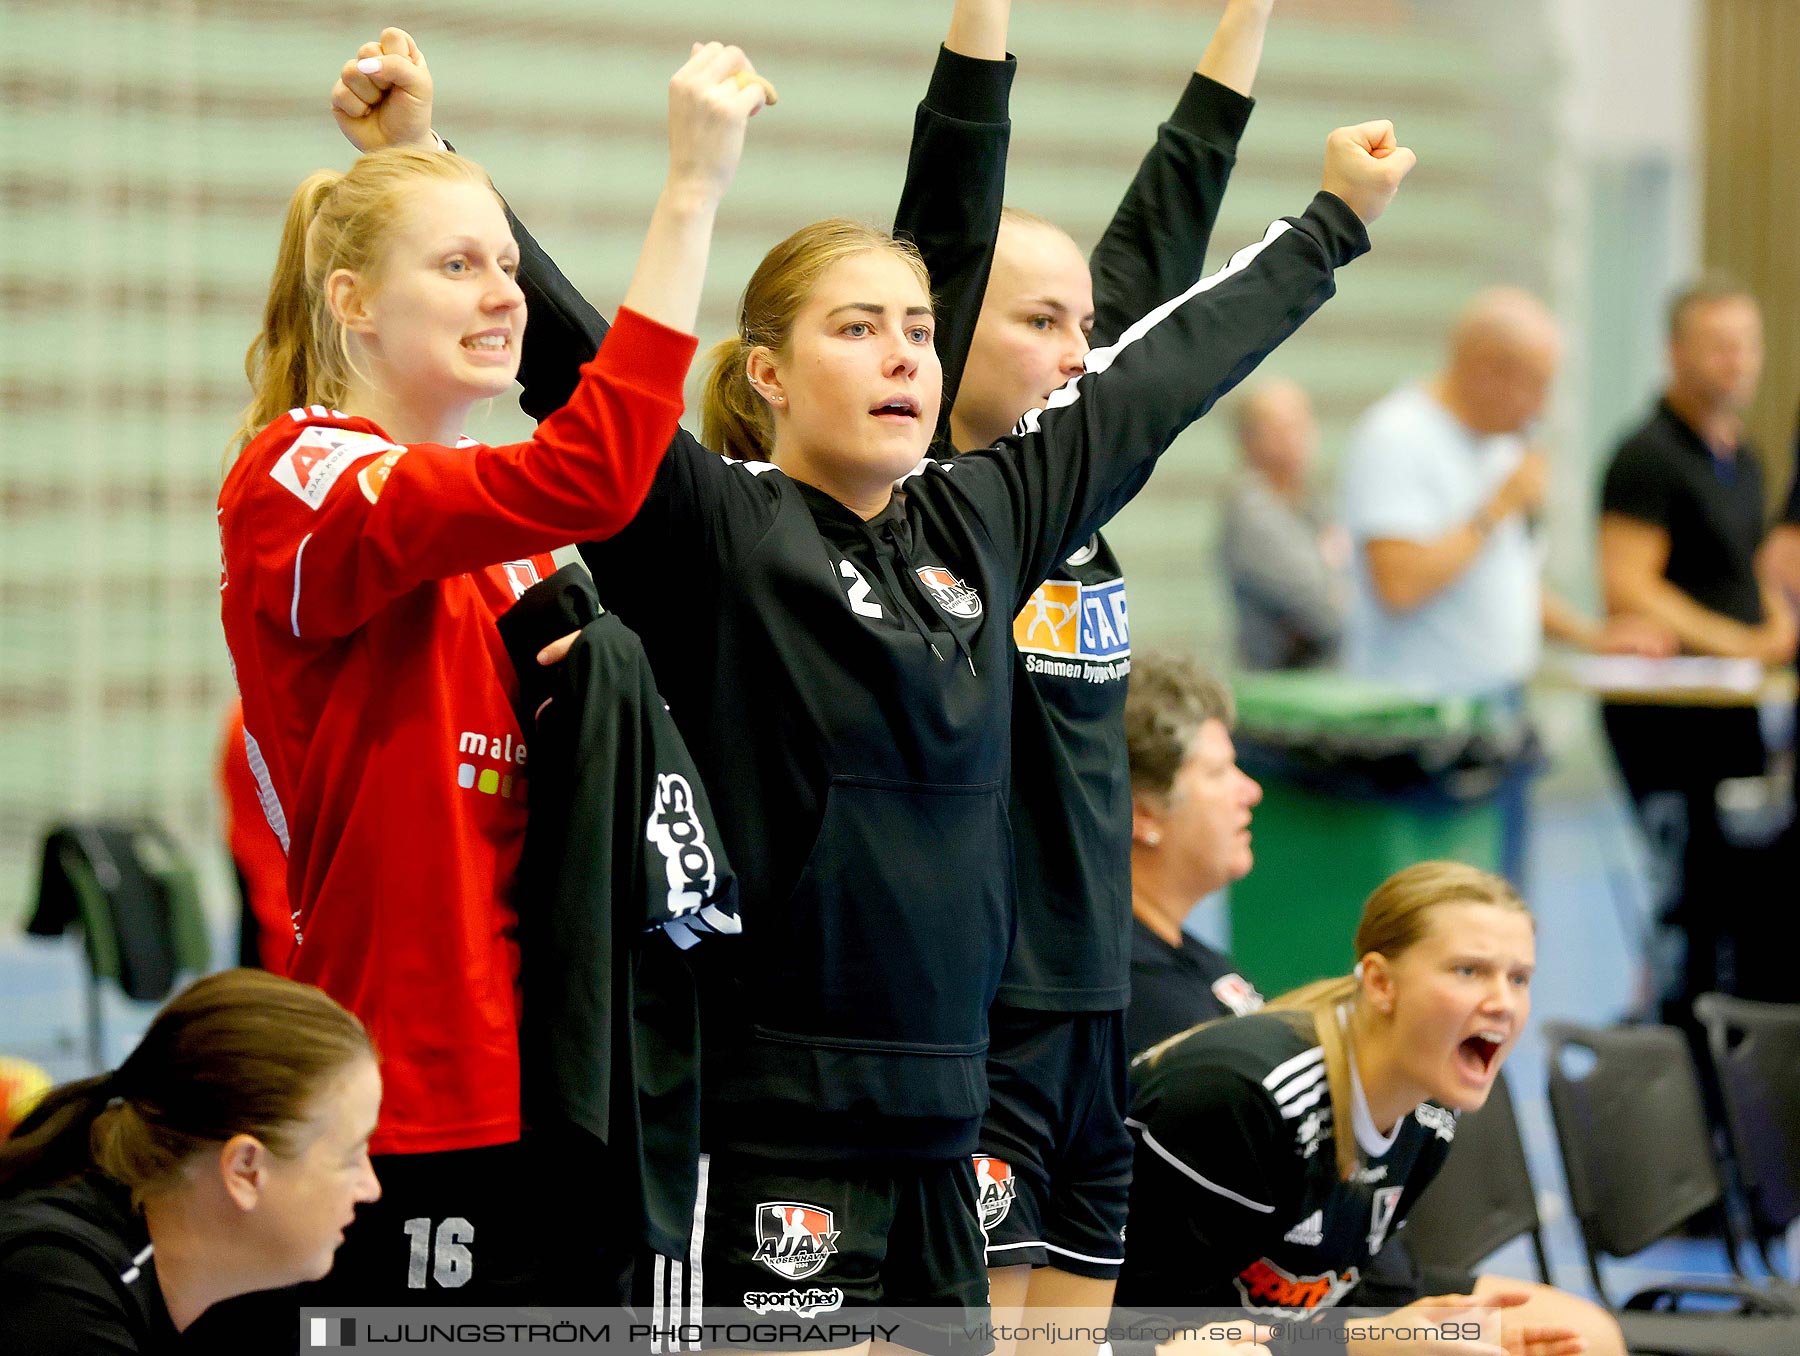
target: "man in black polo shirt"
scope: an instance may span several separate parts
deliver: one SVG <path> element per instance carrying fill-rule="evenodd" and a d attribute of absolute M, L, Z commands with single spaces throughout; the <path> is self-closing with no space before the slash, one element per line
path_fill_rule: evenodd
<path fill-rule="evenodd" d="M 1762 321 L 1756 302 L 1740 286 L 1708 278 L 1678 294 L 1669 311 L 1669 383 L 1646 423 L 1622 442 L 1606 474 L 1601 499 L 1600 558 L 1608 609 L 1645 615 L 1670 627 L 1687 653 L 1748 658 L 1773 666 L 1792 659 L 1796 638 L 1794 614 L 1778 592 L 1759 583 L 1754 562 L 1764 536 L 1763 478 L 1758 459 L 1744 437 L 1743 415 L 1755 394 L 1763 363 Z M 1716 798 L 1721 781 L 1764 772 L 1764 752 L 1755 709 L 1608 704 L 1603 710 L 1607 735 L 1642 824 L 1668 880 L 1661 917 L 1668 960 L 1663 975 L 1663 1018 L 1687 1025 L 1692 997 L 1708 989 L 1736 990 L 1735 939 L 1751 931 L 1746 911 L 1762 906 L 1751 878 L 1760 864 L 1729 844 L 1720 824 Z"/>
<path fill-rule="evenodd" d="M 1797 427 L 1789 492 L 1780 518 L 1770 531 L 1759 562 L 1761 577 L 1780 591 L 1791 607 L 1800 608 L 1800 427 Z M 1800 876 L 1800 820 L 1790 825 L 1784 837 L 1777 867 L 1789 882 Z M 1800 982 L 1790 975 L 1785 977 L 1785 992 L 1768 985 L 1765 996 L 1788 1001 L 1800 1001 Z M 1795 803 L 1800 806 L 1800 749 L 1796 749 L 1793 769 Z M 1796 696 L 1795 729 L 1800 732 L 1800 696 Z M 1770 964 L 1778 964 L 1776 956 L 1771 954 Z"/>
<path fill-rule="evenodd" d="M 1773 526 L 1763 547 L 1759 573 L 1763 579 L 1781 591 L 1791 607 L 1800 608 L 1800 419 L 1797 426 L 1789 492 L 1780 520 Z M 1795 760 L 1796 800 L 1800 804 L 1800 756 Z M 1800 701 L 1796 703 L 1796 728 L 1800 730 Z M 1799 825 L 1792 836 L 1800 837 Z"/>
<path fill-rule="evenodd" d="M 1786 504 L 1780 519 L 1771 530 L 1763 550 L 1762 575 L 1785 594 L 1791 606 L 1800 605 L 1800 429 L 1796 431 L 1793 472 Z"/>

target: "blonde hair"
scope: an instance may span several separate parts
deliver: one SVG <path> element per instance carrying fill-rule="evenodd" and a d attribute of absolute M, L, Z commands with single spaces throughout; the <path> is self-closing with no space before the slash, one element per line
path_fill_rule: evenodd
<path fill-rule="evenodd" d="M 929 296 L 929 275 L 917 248 L 883 231 L 849 219 L 833 218 L 806 225 L 770 249 L 752 275 L 740 299 L 736 334 L 714 345 L 707 355 L 702 385 L 703 442 L 735 460 L 767 460 L 773 451 L 774 428 L 767 404 L 750 383 L 745 364 L 754 347 L 784 352 L 797 316 L 825 272 L 838 261 L 872 250 L 889 252 L 907 263 Z"/>
<path fill-rule="evenodd" d="M 334 271 L 344 268 L 366 278 L 377 277 L 393 237 L 403 224 L 406 195 L 421 182 L 470 182 L 492 191 L 490 180 L 477 164 L 444 150 L 392 146 L 360 157 L 348 172 L 318 170 L 304 179 L 289 202 L 260 329 L 246 352 L 245 368 L 253 393 L 229 444 L 232 456 L 242 449 L 262 428 L 292 407 L 342 404 L 355 368 L 345 327 L 331 312 L 324 284 Z"/>
<path fill-rule="evenodd" d="M 1430 912 L 1438 906 L 1469 903 L 1493 906 L 1529 915 L 1527 907 L 1506 879 L 1460 862 L 1438 860 L 1419 863 L 1395 873 L 1375 889 L 1365 902 L 1353 945 L 1358 958 L 1375 952 L 1393 961 L 1428 935 Z M 1342 1180 L 1350 1181 L 1360 1161 L 1352 1126 L 1348 1044 L 1338 1010 L 1358 999 L 1362 981 L 1354 974 L 1310 983 L 1274 999 L 1263 1010 L 1291 1014 L 1298 1024 L 1308 1022 L 1325 1054 L 1338 1171 Z"/>
<path fill-rule="evenodd" d="M 1017 228 L 1033 228 L 1055 233 L 1069 240 L 1073 245 L 1073 238 L 1067 230 L 1057 223 L 1038 213 L 1008 205 L 1003 207 L 1000 219 L 1001 227 L 1010 226 Z"/>
<path fill-rule="evenodd" d="M 361 1022 L 317 988 L 258 970 L 238 969 L 207 976 L 186 987 L 157 1015 L 134 1051 L 116 1071 L 55 1088 L 0 1147 L 0 1195 L 64 1179 L 96 1167 L 131 1189 L 134 1202 L 173 1181 L 196 1153 L 240 1134 L 252 1135 L 279 1156 L 297 1152 L 294 1131 L 311 1113 L 317 1100 L 360 1059 L 375 1057 Z"/>

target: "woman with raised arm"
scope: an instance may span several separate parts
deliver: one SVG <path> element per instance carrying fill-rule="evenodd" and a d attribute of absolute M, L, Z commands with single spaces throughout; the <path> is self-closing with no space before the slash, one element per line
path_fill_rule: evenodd
<path fill-rule="evenodd" d="M 1013 928 L 1007 811 L 1013 617 L 1042 580 L 1133 492 L 1162 448 L 1330 295 L 1332 270 L 1365 247 L 1360 213 L 1372 220 L 1410 162 L 1383 125 L 1333 134 L 1324 195 L 1206 280 L 1133 326 L 1013 438 L 910 473 L 928 444 L 940 398 L 929 289 L 918 259 L 879 233 L 838 221 L 807 228 L 771 251 L 746 290 L 738 335 L 715 352 L 707 386 L 707 439 L 738 458 L 734 466 L 688 444 L 674 450 L 638 519 L 616 541 L 584 548 L 609 605 L 640 633 L 710 786 L 736 788 L 719 810 L 744 890 L 744 964 L 715 989 L 708 1072 L 710 1169 L 703 1266 L 710 1294 L 755 1294 L 762 1305 L 830 1300 L 978 1305 L 987 1285 L 970 1155 L 986 1102 L 986 1022 Z M 763 1218 L 772 1199 L 800 1220 L 794 1243 Z M 927 1273 L 910 1241 L 936 1230 Z M 804 1292 L 774 1283 L 769 1274 L 811 1281 Z"/>
<path fill-rule="evenodd" d="M 368 1153 L 383 1085 L 367 1035 L 358 1020 L 317 989 L 256 970 L 232 970 L 198 980 L 168 1002 L 119 1069 L 53 1089 L 0 1148 L 0 1350 L 44 1356 L 123 1356 L 170 1351 L 205 1311 L 235 1295 L 322 1278 L 358 1208 L 381 1195 Z"/>
<path fill-rule="evenodd" d="M 1128 998 L 1131 804 L 1122 714 L 1132 652 L 1123 568 L 1098 531 L 1055 567 L 1014 620 L 1013 758 L 1009 805 L 1017 875 L 1018 927 L 989 1020 L 989 1093 L 976 1160 L 995 1319 L 1010 1326 L 1022 1309 L 1055 1310 L 1059 1323 L 1104 1322 L 1122 1259 L 1132 1152 L 1125 1116 L 1124 1010 Z M 1135 320 L 1197 280 L 1245 126 L 1273 0 L 1232 0 L 1089 260 L 1062 229 L 1041 217 L 1008 208 L 1002 219 L 960 388 L 945 393 L 951 442 L 977 449 L 998 440 L 1083 368 L 1090 345 L 1109 346 Z M 937 294 L 971 271 L 964 256 L 938 245 L 973 230 L 985 194 L 999 191 L 1005 168 L 945 146 L 926 156 L 916 141 L 895 231 L 918 239 Z M 1003 19 L 1007 0 L 983 0 Z M 1028 1355 L 1044 1346 L 1028 1339 L 1017 1348 Z"/>
<path fill-rule="evenodd" d="M 265 812 L 287 852 L 297 947 L 290 972 L 330 992 L 364 1020 L 384 1057 L 389 1096 L 372 1145 L 388 1194 L 348 1236 L 332 1293 L 357 1302 L 487 1303 L 530 1298 L 558 1231 L 540 1222 L 555 1208 L 521 1139 L 516 916 L 508 896 L 525 832 L 528 738 L 513 710 L 518 685 L 494 619 L 552 567 L 547 553 L 570 540 L 612 534 L 638 510 L 677 422 L 714 217 L 765 91 L 737 48 L 699 44 L 670 84 L 670 169 L 610 343 L 584 366 L 570 400 L 523 444 L 485 448 L 460 438 L 471 405 L 511 389 L 526 319 L 514 241 L 500 201 L 480 168 L 445 150 L 393 146 L 364 156 L 347 172 L 309 176 L 291 205 L 263 325 L 247 361 L 255 393 L 220 498 L 224 627 L 244 704 L 245 740 Z"/>

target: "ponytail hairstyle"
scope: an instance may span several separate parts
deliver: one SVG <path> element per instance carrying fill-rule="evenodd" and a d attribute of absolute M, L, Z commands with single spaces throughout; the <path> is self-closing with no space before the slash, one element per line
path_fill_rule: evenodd
<path fill-rule="evenodd" d="M 208 976 L 191 984 L 166 1005 L 118 1070 L 54 1088 L 0 1146 L 0 1197 L 48 1185 L 96 1168 L 130 1188 L 134 1203 L 174 1180 L 195 1154 L 244 1133 L 253 1136 L 279 1156 L 297 1151 L 294 1133 L 321 1095 L 359 1060 L 375 1057 L 362 1023 L 320 990 L 260 970 L 236 969 Z"/>
<path fill-rule="evenodd" d="M 1358 959 L 1374 952 L 1394 961 L 1427 935 L 1431 910 L 1441 905 L 1482 904 L 1530 915 L 1524 903 L 1506 879 L 1459 862 L 1434 859 L 1402 869 L 1378 886 L 1366 900 L 1353 945 Z M 1340 1009 L 1356 1004 L 1362 990 L 1360 972 L 1313 982 L 1273 999 L 1263 1010 L 1286 1014 L 1298 1027 L 1309 1025 L 1325 1054 L 1338 1172 L 1343 1181 L 1351 1180 L 1360 1160 L 1352 1127 L 1349 1051 Z"/>
<path fill-rule="evenodd" d="M 245 368 L 253 393 L 230 443 L 233 456 L 260 430 L 291 407 L 342 405 L 354 367 L 347 330 L 330 311 L 324 283 L 337 269 L 347 269 L 369 280 L 378 277 L 393 236 L 402 224 L 407 193 L 421 182 L 469 182 L 493 191 L 481 167 L 451 152 L 429 148 L 389 147 L 361 156 L 348 172 L 316 171 L 303 180 L 289 204 L 260 329 L 246 352 Z"/>
<path fill-rule="evenodd" d="M 871 250 L 888 251 L 908 264 L 929 296 L 930 289 L 927 269 L 916 247 L 883 231 L 846 219 L 835 217 L 803 227 L 770 250 L 751 277 L 739 302 L 737 333 L 714 346 L 707 355 L 702 383 L 702 437 L 707 446 L 735 460 L 766 461 L 773 455 L 774 427 L 767 403 L 750 383 L 745 366 L 753 348 L 764 347 L 779 353 L 786 349 L 795 320 L 823 275 L 835 262 Z"/>

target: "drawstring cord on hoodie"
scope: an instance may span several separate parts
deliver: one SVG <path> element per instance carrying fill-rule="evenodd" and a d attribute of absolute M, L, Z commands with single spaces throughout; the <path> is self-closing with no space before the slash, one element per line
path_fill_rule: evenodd
<path fill-rule="evenodd" d="M 916 567 L 892 520 L 882 525 L 881 535 L 904 564 L 905 570 L 895 571 L 890 557 L 885 553 L 878 552 L 877 557 L 882 569 L 886 571 L 900 609 L 927 643 L 935 657 L 942 663 L 945 658 L 935 641 L 934 633 L 914 607 L 915 602 L 926 602 L 926 606 L 932 606 L 925 597 L 925 587 L 919 578 Z M 973 676 L 979 676 L 974 664 L 972 653 L 952 627 L 950 633 L 958 651 L 965 660 Z"/>

